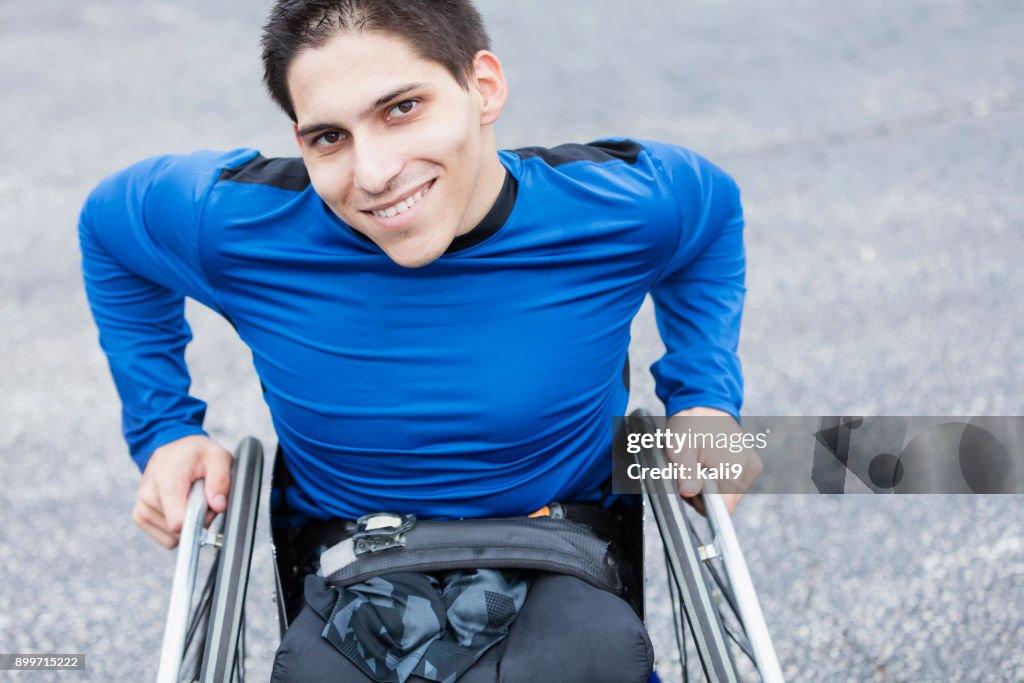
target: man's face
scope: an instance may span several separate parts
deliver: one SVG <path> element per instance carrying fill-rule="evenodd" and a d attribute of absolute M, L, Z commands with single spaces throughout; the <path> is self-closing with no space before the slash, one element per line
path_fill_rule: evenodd
<path fill-rule="evenodd" d="M 375 242 L 398 264 L 408 267 L 424 266 L 442 255 L 456 236 L 471 230 L 482 216 L 475 202 L 479 177 L 489 155 L 494 156 L 493 143 L 484 135 L 481 93 L 473 80 L 465 91 L 443 65 L 418 57 L 404 40 L 372 31 L 339 34 L 321 48 L 303 50 L 295 57 L 288 71 L 288 84 L 297 120 L 296 131 L 305 164 L 316 192 L 343 221 Z"/>

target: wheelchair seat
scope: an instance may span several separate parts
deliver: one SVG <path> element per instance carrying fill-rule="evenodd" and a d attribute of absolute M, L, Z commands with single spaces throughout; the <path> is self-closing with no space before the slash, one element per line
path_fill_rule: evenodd
<path fill-rule="evenodd" d="M 625 681 L 648 682 L 653 668 L 653 649 L 643 622 L 643 507 L 619 501 L 610 512 L 592 504 L 565 504 L 565 518 L 584 524 L 616 548 L 623 580 L 623 599 L 572 576 L 539 572 L 532 580 L 527 599 L 506 636 L 491 647 L 459 678 L 460 683 L 495 683 L 500 680 L 555 680 L 621 683 Z M 288 509 L 286 490 L 294 484 L 279 446 L 272 470 L 271 519 L 282 643 L 276 657 L 272 682 L 295 681 L 370 680 L 322 636 L 334 603 L 335 592 L 317 572 L 323 551 L 352 537 L 356 523 L 350 520 L 303 520 Z M 427 683 L 427 679 L 414 675 L 407 679 L 413 683 Z"/>

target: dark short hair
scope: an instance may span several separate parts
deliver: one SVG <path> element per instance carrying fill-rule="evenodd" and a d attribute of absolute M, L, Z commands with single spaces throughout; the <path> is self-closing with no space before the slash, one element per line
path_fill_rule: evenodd
<path fill-rule="evenodd" d="M 265 25 L 261 43 L 263 50 L 264 81 L 272 98 L 293 120 L 297 120 L 287 85 L 287 71 L 294 57 L 304 49 L 321 47 L 340 31 L 375 31 L 404 39 L 420 57 L 439 63 L 446 68 L 463 88 L 467 88 L 474 58 L 478 51 L 489 49 L 489 40 L 480 15 L 470 0 L 277 0 Z"/>

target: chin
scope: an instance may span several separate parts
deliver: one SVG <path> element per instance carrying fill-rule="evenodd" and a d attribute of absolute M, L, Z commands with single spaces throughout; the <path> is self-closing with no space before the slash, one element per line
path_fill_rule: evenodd
<path fill-rule="evenodd" d="M 389 255 L 394 263 L 405 268 L 414 269 L 420 268 L 428 265 L 438 259 L 441 254 L 426 256 L 418 255 L 411 257 L 402 257 Z"/>
<path fill-rule="evenodd" d="M 402 233 L 382 234 L 378 231 L 370 237 L 394 263 L 405 268 L 419 268 L 429 265 L 445 254 L 455 237 L 455 230 L 446 230 L 435 224 L 427 229 L 413 227 L 408 232 Z"/>
<path fill-rule="evenodd" d="M 430 264 L 438 259 L 444 254 L 446 247 L 441 248 L 427 249 L 410 245 L 395 245 L 397 246 L 386 248 L 382 247 L 388 257 L 395 263 L 400 266 L 407 268 L 419 268 Z"/>

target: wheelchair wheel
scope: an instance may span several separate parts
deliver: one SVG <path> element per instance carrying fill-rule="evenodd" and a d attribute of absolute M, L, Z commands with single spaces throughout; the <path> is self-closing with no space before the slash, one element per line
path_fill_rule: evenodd
<path fill-rule="evenodd" d="M 263 451 L 257 440 L 247 436 L 236 448 L 232 474 L 232 485 L 226 512 L 216 517 L 207 530 L 202 525 L 207 512 L 202 480 L 195 482 L 190 493 L 179 547 L 158 677 L 159 683 L 174 683 L 198 681 L 205 683 L 244 680 L 244 605 L 254 540 L 262 477 Z M 203 589 L 195 596 L 196 576 L 205 559 L 208 566 Z M 213 558 L 203 558 L 203 547 L 214 549 Z"/>
<path fill-rule="evenodd" d="M 664 544 L 670 593 L 675 608 L 676 634 L 684 680 L 688 680 L 686 633 L 690 633 L 705 680 L 713 683 L 742 681 L 737 669 L 738 661 L 743 654 L 753 664 L 759 680 L 768 683 L 782 683 L 784 679 L 728 512 L 712 481 L 703 493 L 710 539 L 704 541 L 696 530 L 687 505 L 678 493 L 676 481 L 648 478 L 643 481 L 645 502 L 651 508 Z M 628 423 L 630 432 L 653 433 L 658 426 L 647 411 L 638 410 L 631 415 Z M 635 458 L 642 467 L 664 468 L 667 463 L 664 453 L 654 448 L 642 450 Z"/>

